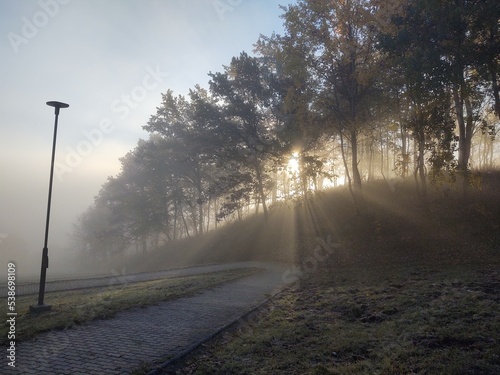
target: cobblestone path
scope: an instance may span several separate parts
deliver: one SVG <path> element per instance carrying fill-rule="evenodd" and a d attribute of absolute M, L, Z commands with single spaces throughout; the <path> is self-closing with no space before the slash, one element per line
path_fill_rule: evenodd
<path fill-rule="evenodd" d="M 5 355 L 0 368 L 0 374 L 16 374 L 65 375 L 130 374 L 144 363 L 160 363 L 168 357 L 172 357 L 233 321 L 243 314 L 286 286 L 285 282 L 287 266 L 273 263 L 245 262 L 246 267 L 262 267 L 265 271 L 203 291 L 193 296 L 184 297 L 145 308 L 136 308 L 119 313 L 114 319 L 94 321 L 62 331 L 54 331 L 39 335 L 35 340 L 18 343 L 16 351 L 16 369 L 9 368 Z M 234 265 L 239 268 L 241 263 Z"/>

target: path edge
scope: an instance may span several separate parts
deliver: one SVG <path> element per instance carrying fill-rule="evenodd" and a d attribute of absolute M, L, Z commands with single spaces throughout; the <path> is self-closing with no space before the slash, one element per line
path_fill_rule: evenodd
<path fill-rule="evenodd" d="M 253 313 L 259 310 L 268 304 L 275 298 L 289 290 L 299 283 L 295 281 L 276 292 L 252 308 L 210 334 L 191 345 L 160 365 L 146 373 L 146 375 L 162 375 L 163 371 L 168 367 L 184 358 L 203 344 L 209 341 L 240 322 Z"/>

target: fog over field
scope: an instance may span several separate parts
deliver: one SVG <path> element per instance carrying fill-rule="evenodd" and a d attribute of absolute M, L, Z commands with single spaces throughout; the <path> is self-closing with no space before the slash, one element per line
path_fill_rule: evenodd
<path fill-rule="evenodd" d="M 43 246 L 55 110 L 45 102 L 60 101 L 70 105 L 60 110 L 49 233 L 49 278 L 69 275 L 119 272 L 102 261 L 124 257 L 131 252 L 143 255 L 182 239 L 188 239 L 261 211 L 267 219 L 274 206 L 287 205 L 331 187 L 347 184 L 358 213 L 364 213 L 363 185 L 381 179 L 393 194 L 403 179 L 414 184 L 414 192 L 424 203 L 431 188 L 444 197 L 494 186 L 492 171 L 498 169 L 499 161 L 498 26 L 495 3 L 487 1 L 476 7 L 432 9 L 419 13 L 405 12 L 401 2 L 325 2 L 281 0 L 152 0 L 147 2 L 110 0 L 29 0 L 0 2 L 1 101 L 0 150 L 0 275 L 5 275 L 7 261 L 16 262 L 20 280 L 38 276 Z M 79 242 L 70 242 L 78 218 Z M 409 17 L 407 24 L 391 25 L 403 15 Z M 435 30 L 421 29 L 426 22 L 434 22 Z M 461 24 L 461 33 L 455 33 L 455 24 Z M 453 40 L 439 38 L 451 34 Z"/>
<path fill-rule="evenodd" d="M 500 33 L 500 2 L 496 0 L 25 0 L 0 0 L 0 303 L 5 322 L 0 326 L 0 343 L 5 349 L 0 374 L 41 373 L 174 374 L 500 374 Z"/>
<path fill-rule="evenodd" d="M 279 4 L 288 3 L 280 0 L 238 1 L 163 1 L 133 2 L 88 0 L 80 1 L 47 0 L 0 2 L 1 100 L 0 150 L 0 275 L 4 275 L 7 261 L 18 262 L 19 277 L 38 274 L 43 246 L 54 118 L 54 109 L 44 104 L 51 99 L 68 103 L 71 107 L 60 110 L 49 242 L 49 277 L 74 270 L 65 268 L 75 256 L 68 237 L 76 217 L 90 205 L 107 177 L 116 175 L 120 170 L 119 159 L 134 147 L 139 139 L 148 137 L 142 129 L 161 101 L 161 94 L 171 89 L 183 95 L 196 84 L 207 85 L 207 72 L 221 70 L 231 57 L 244 50 L 251 50 L 260 33 L 270 34 L 281 29 Z"/>

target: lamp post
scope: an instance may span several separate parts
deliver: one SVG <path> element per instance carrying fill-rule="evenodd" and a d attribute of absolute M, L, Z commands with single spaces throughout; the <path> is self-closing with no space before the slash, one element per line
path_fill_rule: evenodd
<path fill-rule="evenodd" d="M 56 101 L 48 101 L 47 105 L 55 108 L 55 117 L 53 141 L 52 152 L 51 165 L 49 183 L 48 202 L 47 207 L 46 222 L 44 243 L 44 247 L 42 251 L 41 271 L 40 278 L 39 292 L 38 305 L 34 306 L 30 306 L 30 312 L 37 313 L 50 310 L 52 306 L 44 304 L 44 300 L 46 276 L 46 272 L 49 263 L 48 252 L 48 242 L 49 224 L 51 204 L 52 193 L 53 177 L 55 157 L 56 140 L 58 121 L 58 117 L 60 109 L 69 107 L 68 104 Z"/>

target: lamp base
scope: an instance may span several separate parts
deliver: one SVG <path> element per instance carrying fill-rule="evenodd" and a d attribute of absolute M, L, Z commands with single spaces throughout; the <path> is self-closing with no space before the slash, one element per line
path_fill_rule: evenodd
<path fill-rule="evenodd" d="M 50 311 L 52 307 L 53 306 L 49 305 L 44 304 L 42 305 L 34 305 L 36 306 L 31 305 L 29 308 L 29 312 L 32 314 L 39 314 Z"/>

